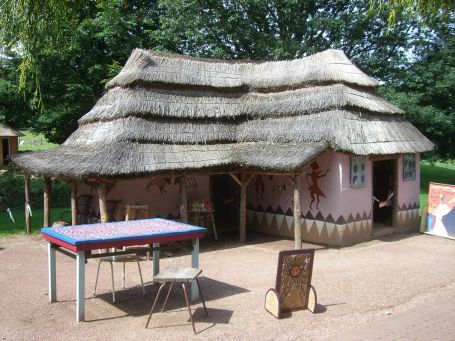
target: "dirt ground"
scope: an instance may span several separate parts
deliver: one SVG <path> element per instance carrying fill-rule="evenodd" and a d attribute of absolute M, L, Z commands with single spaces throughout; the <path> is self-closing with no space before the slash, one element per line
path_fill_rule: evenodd
<path fill-rule="evenodd" d="M 420 306 L 430 306 L 435 302 L 455 298 L 455 241 L 426 235 L 402 234 L 341 249 L 320 249 L 316 252 L 313 275 L 313 284 L 317 291 L 319 307 L 316 315 L 306 310 L 294 312 L 287 318 L 277 320 L 263 309 L 265 291 L 275 284 L 278 251 L 285 249 L 293 249 L 293 241 L 251 234 L 249 243 L 242 245 L 232 237 L 223 236 L 224 242 L 202 241 L 201 246 L 200 264 L 203 271 L 201 282 L 210 316 L 205 318 L 200 302 L 194 305 L 197 335 L 193 334 L 180 288 L 175 287 L 165 312 L 155 314 L 147 331 L 144 326 L 158 287 L 151 284 L 151 265 L 143 261 L 142 266 L 147 286 L 147 296 L 142 297 L 136 264 L 127 264 L 127 289 L 121 290 L 121 265 L 115 263 L 116 285 L 119 289 L 115 306 L 111 301 L 109 265 L 102 264 L 97 297 L 92 296 L 97 263 L 90 259 L 86 269 L 86 322 L 75 323 L 75 260 L 57 253 L 57 302 L 49 304 L 47 289 L 47 257 L 46 244 L 39 236 L 6 238 L 0 239 L 0 287 L 2 291 L 0 298 L 0 337 L 4 340 L 82 340 L 87 339 L 108 340 L 159 339 L 247 339 L 268 340 L 316 339 L 335 338 L 351 330 L 387 320 Z M 190 266 L 190 254 L 161 259 L 163 267 L 173 265 Z M 427 318 L 423 310 L 421 318 Z"/>

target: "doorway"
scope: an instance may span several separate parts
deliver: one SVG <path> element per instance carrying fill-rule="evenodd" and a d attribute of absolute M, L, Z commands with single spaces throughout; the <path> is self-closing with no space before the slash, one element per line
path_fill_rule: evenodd
<path fill-rule="evenodd" d="M 3 160 L 2 159 L 4 165 L 8 163 L 9 149 L 9 142 L 8 138 L 3 138 L 2 140 L 2 144 Z"/>
<path fill-rule="evenodd" d="M 396 178 L 396 161 L 392 159 L 387 160 L 373 161 L 373 225 L 374 229 L 387 227 L 389 228 L 393 226 L 394 203 L 396 202 L 395 198 Z"/>
<path fill-rule="evenodd" d="M 239 210 L 240 196 L 240 188 L 232 179 L 229 175 L 222 174 L 224 175 L 213 175 L 210 177 L 211 199 L 214 205 L 215 213 L 215 220 L 218 227 L 223 230 L 239 230 L 239 218 L 240 214 Z"/>

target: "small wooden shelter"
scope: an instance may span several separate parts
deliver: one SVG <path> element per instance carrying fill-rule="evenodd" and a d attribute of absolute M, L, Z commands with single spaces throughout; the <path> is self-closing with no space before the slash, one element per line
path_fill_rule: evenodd
<path fill-rule="evenodd" d="M 0 123 L 0 169 L 4 165 L 8 163 L 9 159 L 8 158 L 10 155 L 18 154 L 18 137 L 23 136 L 21 132 L 14 129 L 6 125 L 7 124 Z"/>
<path fill-rule="evenodd" d="M 42 176 L 46 179 L 45 208 L 47 204 L 51 177 L 72 181 L 73 212 L 77 194 L 87 190 L 87 184 L 96 186 L 101 220 L 107 220 L 106 200 L 144 197 L 153 208 L 151 214 L 187 220 L 188 193 L 197 186 L 197 195 L 222 203 L 234 202 L 237 208 L 225 215 L 225 219 L 237 218 L 241 241 L 246 241 L 247 217 L 252 228 L 295 237 L 296 248 L 300 247 L 302 238 L 327 244 L 342 245 L 368 239 L 373 227 L 373 164 L 380 160 L 396 160 L 381 166 L 389 172 L 380 179 L 388 187 L 395 187 L 394 219 L 398 217 L 400 195 L 417 186 L 419 181 L 401 186 L 397 174 L 403 169 L 405 154 L 415 156 L 407 161 L 411 174 L 421 152 L 433 149 L 433 144 L 405 119 L 403 111 L 379 96 L 376 90 L 378 82 L 363 73 L 340 50 L 329 50 L 304 58 L 288 61 L 254 63 L 247 61 L 233 62 L 196 58 L 136 49 L 132 54 L 121 72 L 106 84 L 106 92 L 91 110 L 79 120 L 79 128 L 60 146 L 55 149 L 18 155 L 13 162 L 28 175 Z M 161 191 L 153 195 L 144 189 L 154 183 Z M 405 201 L 406 209 L 417 200 L 414 195 Z M 174 178 L 175 190 L 167 191 L 172 185 L 170 178 Z M 329 184 L 328 190 L 321 181 L 322 176 Z M 226 209 L 220 206 L 214 209 L 219 213 Z M 45 214 L 45 225 L 49 224 L 49 216 Z M 174 212 L 170 205 L 180 208 Z M 114 189 L 107 191 L 115 183 Z"/>

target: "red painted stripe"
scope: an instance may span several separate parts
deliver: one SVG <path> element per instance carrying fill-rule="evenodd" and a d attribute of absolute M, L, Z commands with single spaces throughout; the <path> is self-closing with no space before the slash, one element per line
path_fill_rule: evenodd
<path fill-rule="evenodd" d="M 77 250 L 76 246 L 68 243 L 64 241 L 58 239 L 54 237 L 44 234 L 42 234 L 43 238 L 50 242 L 55 244 L 66 248 L 72 251 L 76 252 Z"/>
<path fill-rule="evenodd" d="M 157 243 L 167 243 L 179 241 L 198 239 L 203 238 L 204 234 L 202 233 L 191 233 L 189 234 L 179 234 L 167 236 L 159 236 L 153 237 L 122 240 L 113 241 L 109 242 L 91 243 L 84 244 L 76 246 L 63 241 L 45 234 L 41 235 L 47 240 L 53 243 L 66 248 L 72 251 L 86 251 L 106 248 L 148 244 Z"/>

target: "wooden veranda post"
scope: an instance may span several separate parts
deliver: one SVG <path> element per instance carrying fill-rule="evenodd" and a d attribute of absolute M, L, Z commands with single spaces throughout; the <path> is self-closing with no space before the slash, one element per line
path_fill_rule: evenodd
<path fill-rule="evenodd" d="M 241 179 L 240 179 L 242 184 L 240 188 L 240 242 L 245 243 L 246 241 L 246 189 L 247 185 L 245 183 L 247 178 L 245 174 L 241 174 Z"/>
<path fill-rule="evenodd" d="M 240 216 L 239 220 L 240 238 L 240 242 L 245 243 L 246 241 L 246 193 L 247 187 L 249 183 L 252 179 L 253 175 L 249 176 L 243 173 L 240 175 L 240 179 L 234 174 L 230 173 L 231 178 L 240 186 Z"/>
<path fill-rule="evenodd" d="M 300 177 L 297 175 L 291 178 L 292 181 L 294 186 L 294 248 L 296 249 L 300 249 L 302 248 L 301 225 L 301 216 L 300 193 Z"/>
<path fill-rule="evenodd" d="M 73 225 L 77 225 L 77 181 L 75 180 L 74 179 L 71 183 L 71 224 Z"/>
<path fill-rule="evenodd" d="M 188 223 L 188 211 L 187 194 L 187 190 L 185 184 L 185 176 L 180 177 L 181 197 L 181 205 L 180 209 L 181 221 L 184 223 Z"/>
<path fill-rule="evenodd" d="M 107 222 L 108 220 L 107 203 L 106 199 L 107 189 L 107 184 L 104 182 L 99 182 L 98 187 L 98 194 L 99 202 L 100 216 L 101 222 Z"/>
<path fill-rule="evenodd" d="M 45 178 L 44 181 L 44 189 L 43 202 L 44 214 L 43 225 L 44 227 L 48 227 L 52 224 L 50 224 L 51 214 L 51 182 L 50 178 Z"/>
<path fill-rule="evenodd" d="M 24 180 L 25 178 L 25 230 L 26 234 L 30 234 L 31 232 L 30 209 L 29 211 L 30 195 L 30 177 L 29 175 L 25 175 Z"/>

